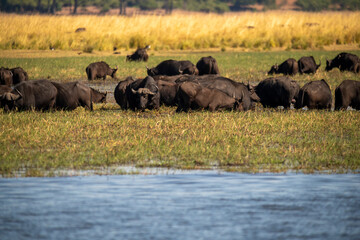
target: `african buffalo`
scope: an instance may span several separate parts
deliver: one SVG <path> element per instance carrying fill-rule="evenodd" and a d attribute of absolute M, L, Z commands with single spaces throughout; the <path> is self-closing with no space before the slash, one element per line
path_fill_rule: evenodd
<path fill-rule="evenodd" d="M 339 68 L 341 72 L 342 71 L 347 71 L 358 72 L 360 71 L 359 67 L 360 63 L 360 61 L 359 57 L 355 55 L 350 53 L 343 52 L 339 54 L 333 59 L 331 60 L 326 60 L 326 66 L 325 70 L 328 71 L 332 70 L 334 68 Z"/>
<path fill-rule="evenodd" d="M 281 76 L 283 77 L 268 78 L 262 81 L 255 87 L 255 91 L 258 96 L 263 107 L 271 107 L 276 108 L 274 107 L 282 106 L 286 109 L 290 108 L 291 103 L 293 102 L 297 95 L 300 88 L 296 81 L 293 80 L 285 76 Z"/>
<path fill-rule="evenodd" d="M 0 69 L 0 85 L 4 85 L 11 86 L 13 83 L 13 74 L 10 69 L 2 67 Z"/>
<path fill-rule="evenodd" d="M 273 65 L 268 73 L 269 75 L 276 74 L 281 74 L 281 73 L 285 75 L 293 75 L 297 74 L 299 70 L 298 63 L 294 58 L 289 58 L 279 65 L 275 64 L 276 65 Z"/>
<path fill-rule="evenodd" d="M 28 75 L 26 71 L 20 67 L 15 67 L 17 68 L 13 68 L 9 70 L 13 73 L 13 77 L 12 81 L 14 85 L 15 85 L 21 82 L 28 81 Z"/>
<path fill-rule="evenodd" d="M 176 95 L 179 88 L 179 84 L 172 82 L 160 80 L 156 82 L 158 83 L 157 84 L 159 89 L 160 95 L 160 104 L 163 104 L 167 106 L 173 106 L 177 105 L 177 102 Z"/>
<path fill-rule="evenodd" d="M 351 80 L 345 80 L 336 88 L 335 93 L 335 110 L 345 109 L 346 110 L 349 106 L 355 109 L 360 110 L 360 83 L 359 81 Z"/>
<path fill-rule="evenodd" d="M 331 109 L 332 99 L 331 91 L 329 86 L 323 78 L 322 80 L 316 81 L 312 81 L 304 85 L 300 90 L 298 96 L 296 100 L 295 106 L 296 110 L 306 106 L 310 109 Z"/>
<path fill-rule="evenodd" d="M 191 75 L 198 74 L 198 71 L 195 65 L 189 61 L 188 61 L 187 61 L 165 60 L 159 64 L 155 67 L 151 69 L 147 68 L 147 73 L 149 76 L 162 75 L 166 75 L 170 76 L 182 74 L 189 74 Z"/>
<path fill-rule="evenodd" d="M 73 110 L 80 106 L 84 107 L 86 109 L 93 110 L 92 97 L 92 93 L 91 88 L 83 83 L 76 81 L 78 82 L 73 82 L 63 83 L 51 82 L 56 87 L 57 91 L 56 100 L 56 104 L 55 104 L 57 109 L 68 110 Z"/>
<path fill-rule="evenodd" d="M 129 108 L 129 105 L 127 99 L 126 93 L 126 89 L 128 85 L 136 80 L 131 75 L 124 80 L 119 82 L 114 91 L 114 97 L 117 103 L 121 108 L 125 110 Z"/>
<path fill-rule="evenodd" d="M 149 57 L 147 53 L 147 49 L 150 49 L 150 45 L 149 45 L 144 48 L 139 48 L 131 55 L 127 55 L 126 60 L 127 61 L 142 61 L 147 62 Z"/>
<path fill-rule="evenodd" d="M 107 75 L 111 76 L 112 78 L 116 78 L 116 71 L 118 70 L 117 68 L 113 69 L 110 68 L 108 64 L 102 61 L 101 62 L 97 62 L 89 64 L 86 69 L 88 80 L 101 79 L 105 80 Z"/>
<path fill-rule="evenodd" d="M 150 109 L 158 109 L 160 106 L 160 92 L 155 80 L 152 77 L 148 76 L 143 79 L 139 79 L 129 84 L 126 89 L 126 94 L 128 103 L 130 109 L 135 111 L 137 109 L 141 110 Z"/>
<path fill-rule="evenodd" d="M 321 66 L 321 60 L 319 64 L 320 65 L 317 65 L 313 56 L 308 56 L 306 57 L 301 57 L 298 61 L 298 65 L 300 74 L 302 74 L 306 73 L 307 74 L 312 73 L 316 73 L 317 69 Z"/>
<path fill-rule="evenodd" d="M 212 74 L 220 74 L 220 72 L 217 64 L 216 59 L 211 56 L 207 56 L 209 57 L 203 57 L 197 62 L 196 67 L 198 69 L 199 73 L 199 75 Z"/>
<path fill-rule="evenodd" d="M 103 93 L 90 87 L 91 93 L 91 99 L 93 103 L 106 103 L 107 92 Z"/>
<path fill-rule="evenodd" d="M 197 83 L 193 82 L 183 82 L 179 87 L 177 94 L 178 107 L 176 111 L 177 112 L 185 111 L 186 112 L 190 109 L 196 110 L 197 109 L 207 109 L 212 112 L 216 110 L 231 110 L 242 111 L 244 110 L 241 102 L 238 101 L 234 98 L 219 90 L 205 87 Z"/>
<path fill-rule="evenodd" d="M 14 86 L 14 88 L 11 92 L 7 92 L 1 95 L 0 94 L 1 106 L 6 110 L 13 110 L 17 108 L 19 110 L 29 110 L 33 109 L 38 110 L 48 110 L 53 108 L 55 104 L 57 93 L 57 89 L 50 81 L 46 80 L 39 80 L 35 81 L 28 81 L 22 82 Z"/>
<path fill-rule="evenodd" d="M 175 82 L 179 84 L 183 82 L 189 81 L 197 83 L 205 87 L 217 89 L 233 97 L 238 101 L 242 103 L 243 109 L 246 111 L 253 108 L 253 102 L 257 102 L 260 100 L 254 91 L 253 91 L 246 85 L 242 83 L 236 82 L 228 78 L 223 77 L 218 75 L 214 75 L 210 74 L 210 75 L 195 76 L 191 75 L 185 75 L 181 78 L 178 78 Z"/>

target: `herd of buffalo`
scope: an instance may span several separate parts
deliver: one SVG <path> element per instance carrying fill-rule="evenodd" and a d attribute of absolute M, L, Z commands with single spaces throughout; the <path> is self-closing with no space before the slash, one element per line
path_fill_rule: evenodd
<path fill-rule="evenodd" d="M 332 96 L 330 88 L 325 80 L 307 82 L 301 89 L 298 83 L 286 75 L 315 73 L 322 63 L 317 64 L 312 56 L 300 58 L 297 62 L 294 58 L 288 59 L 281 64 L 272 66 L 268 74 L 281 74 L 285 75 L 267 78 L 255 86 L 234 81 L 221 75 L 215 58 L 210 56 L 201 58 L 196 65 L 188 61 L 165 60 L 153 68 L 147 68 L 147 77 L 140 79 L 129 77 L 117 84 L 114 91 L 114 98 L 121 108 L 134 110 L 157 109 L 163 104 L 169 106 L 177 106 L 177 112 L 199 109 L 206 109 L 210 111 L 223 110 L 246 111 L 254 108 L 256 102 L 260 102 L 265 107 L 274 107 L 282 106 L 287 110 L 292 104 L 298 109 L 306 106 L 310 109 L 332 109 Z M 81 106 L 93 110 L 93 103 L 106 102 L 106 93 L 102 93 L 81 82 L 62 83 L 46 80 L 40 80 L 28 81 L 28 74 L 20 67 L 11 69 L 0 67 L 0 106 L 6 110 L 26 110 L 30 109 L 43 110 L 58 109 L 71 110 Z M 360 111 L 360 81 L 350 80 L 345 80 L 335 89 L 335 110 L 347 109 L 349 106 Z M 340 53 L 334 59 L 326 61 L 326 71 L 336 68 L 345 71 L 360 72 L 360 60 L 356 55 L 348 53 Z M 86 73 L 89 80 L 104 79 L 108 75 L 115 79 L 117 68 L 113 69 L 105 62 L 95 62 L 86 67 Z M 151 46 L 147 46 L 126 57 L 127 61 L 148 61 L 148 56 L 145 51 Z"/>

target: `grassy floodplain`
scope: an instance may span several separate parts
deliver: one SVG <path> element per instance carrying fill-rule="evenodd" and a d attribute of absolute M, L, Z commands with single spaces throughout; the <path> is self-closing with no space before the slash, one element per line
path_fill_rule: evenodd
<path fill-rule="evenodd" d="M 0 39 L 0 49 L 27 49 L 46 50 L 52 48 L 63 50 L 73 50 L 90 52 L 94 50 L 111 51 L 115 47 L 119 49 L 128 49 L 151 44 L 155 50 L 177 50 L 213 48 L 225 48 L 264 49 L 280 48 L 287 49 L 306 49 L 319 48 L 335 44 L 360 44 L 360 27 L 358 23 L 360 18 L 360 12 L 326 12 L 316 13 L 272 11 L 254 13 L 250 12 L 230 13 L 221 15 L 217 14 L 191 13 L 191 14 L 175 13 L 171 15 L 160 16 L 150 15 L 136 15 L 131 17 L 117 16 L 51 16 L 0 14 L 0 28 L 2 32 Z M 75 33 L 76 28 L 85 27 L 85 32 Z"/>
<path fill-rule="evenodd" d="M 327 111 L 282 110 L 264 109 L 258 104 L 255 111 L 241 112 L 222 112 L 212 113 L 204 111 L 175 114 L 175 108 L 163 107 L 157 111 L 134 112 L 124 111 L 111 102 L 105 105 L 96 105 L 93 113 L 80 108 L 71 112 L 62 111 L 54 112 L 19 112 L 5 113 L 0 110 L 0 175 L 9 177 L 14 176 L 46 176 L 57 175 L 56 170 L 69 169 L 81 170 L 87 169 L 103 171 L 114 166 L 160 167 L 184 169 L 224 169 L 228 171 L 251 172 L 275 172 L 291 170 L 309 172 L 323 171 L 336 172 L 358 172 L 360 165 L 360 111 L 331 112 Z M 265 78 L 271 65 L 291 57 L 298 59 L 302 56 L 313 55 L 317 61 L 333 58 L 340 51 L 291 51 L 269 52 L 168 52 L 153 52 L 148 63 L 125 63 L 125 56 L 100 53 L 76 56 L 72 53 L 56 52 L 31 52 L 1 51 L 0 65 L 10 67 L 21 66 L 28 71 L 31 79 L 46 78 L 60 82 L 76 80 L 87 81 L 84 69 L 91 61 L 104 60 L 119 67 L 119 79 L 129 75 L 145 77 L 145 65 L 153 66 L 165 59 L 188 59 L 195 63 L 201 56 L 213 55 L 217 60 L 222 74 L 238 81 L 256 83 Z M 344 79 L 360 80 L 360 76 L 350 72 L 341 73 L 336 69 L 330 72 L 324 72 L 324 64 L 315 75 L 297 75 L 293 77 L 301 86 L 311 80 L 327 79 L 333 93 L 337 85 Z M 110 85 L 114 86 L 120 80 L 108 80 L 95 82 L 105 88 Z M 360 55 L 360 50 L 348 51 Z M 117 170 L 109 173 L 123 173 Z M 48 55 L 52 57 L 38 57 Z"/>

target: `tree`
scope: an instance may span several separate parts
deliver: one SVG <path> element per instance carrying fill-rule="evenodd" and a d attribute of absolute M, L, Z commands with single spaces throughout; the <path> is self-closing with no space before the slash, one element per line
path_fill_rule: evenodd
<path fill-rule="evenodd" d="M 122 15 L 126 15 L 126 13 L 127 1 L 125 0 L 119 0 L 120 2 L 120 7 L 119 5 L 120 9 L 119 14 Z"/>
<path fill-rule="evenodd" d="M 78 2 L 78 0 L 74 0 L 74 5 L 73 14 L 77 14 Z"/>

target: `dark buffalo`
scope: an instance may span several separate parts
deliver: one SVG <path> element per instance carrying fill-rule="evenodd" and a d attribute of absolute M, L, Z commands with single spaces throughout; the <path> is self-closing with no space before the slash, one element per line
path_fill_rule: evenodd
<path fill-rule="evenodd" d="M 242 83 L 236 82 L 230 79 L 221 76 L 215 75 L 204 75 L 202 76 L 187 76 L 187 79 L 183 78 L 176 81 L 178 83 L 187 81 L 191 81 L 199 84 L 205 87 L 217 89 L 223 92 L 232 97 L 237 101 L 241 103 L 245 112 L 253 107 L 253 102 L 256 102 L 260 100 L 254 91 L 250 91 L 249 87 Z"/>
<path fill-rule="evenodd" d="M 26 71 L 20 67 L 18 67 L 10 69 L 13 74 L 13 84 L 15 85 L 21 82 L 28 81 L 28 75 Z"/>
<path fill-rule="evenodd" d="M 126 89 L 126 94 L 128 103 L 130 109 L 135 111 L 137 109 L 141 110 L 150 109 L 158 109 L 160 106 L 160 92 L 155 80 L 152 77 L 148 76 L 146 78 L 137 80 L 128 85 Z"/>
<path fill-rule="evenodd" d="M 317 65 L 313 56 L 308 56 L 306 57 L 301 57 L 298 61 L 298 65 L 300 74 L 304 74 L 304 73 L 308 74 L 312 73 L 316 73 L 317 69 L 321 66 L 321 60 L 319 64 L 320 65 Z"/>
<path fill-rule="evenodd" d="M 91 93 L 91 99 L 93 103 L 106 103 L 107 92 L 103 93 L 90 87 Z"/>
<path fill-rule="evenodd" d="M 139 48 L 131 55 L 127 55 L 126 60 L 127 61 L 142 61 L 147 62 L 149 57 L 147 53 L 147 49 L 151 48 L 150 47 L 150 45 L 149 45 L 144 48 Z"/>
<path fill-rule="evenodd" d="M 51 82 L 56 87 L 57 91 L 56 102 L 56 108 L 64 110 L 73 110 L 80 106 L 84 107 L 86 109 L 93 110 L 92 97 L 92 92 L 90 88 L 83 83 L 79 82 L 73 82 L 63 83 Z"/>
<path fill-rule="evenodd" d="M 198 74 L 198 71 L 195 65 L 189 61 L 188 61 L 187 61 L 165 60 L 155 67 L 151 69 L 147 68 L 147 72 L 149 76 L 163 75 L 172 76 L 182 74 L 187 74 L 191 75 Z"/>
<path fill-rule="evenodd" d="M 269 75 L 276 74 L 293 75 L 297 74 L 299 70 L 298 63 L 294 58 L 289 58 L 279 65 L 276 64 L 272 66 L 269 72 L 268 73 Z"/>
<path fill-rule="evenodd" d="M 160 92 L 160 103 L 165 105 L 168 106 L 173 106 L 177 105 L 177 102 L 176 95 L 179 88 L 179 84 L 172 82 L 160 80 L 156 82 L 158 83 L 157 84 Z"/>
<path fill-rule="evenodd" d="M 208 88 L 194 82 L 185 82 L 180 85 L 177 95 L 178 106 L 176 112 L 184 111 L 188 111 L 190 108 L 194 110 L 199 109 L 208 109 L 209 111 L 224 110 L 229 110 L 244 111 L 242 103 L 236 100 L 220 90 Z"/>
<path fill-rule="evenodd" d="M 339 54 L 333 59 L 331 60 L 326 60 L 326 66 L 325 70 L 328 71 L 332 70 L 334 68 L 339 68 L 341 72 L 342 71 L 347 71 L 358 72 L 360 71 L 359 67 L 360 63 L 360 61 L 359 57 L 355 55 L 350 53 L 343 52 Z"/>
<path fill-rule="evenodd" d="M 133 77 L 129 76 L 124 80 L 119 82 L 114 91 L 114 97 L 117 103 L 121 108 L 125 110 L 129 108 L 129 105 L 127 100 L 126 91 L 127 86 L 136 80 Z"/>
<path fill-rule="evenodd" d="M 13 110 L 17 108 L 19 110 L 29 110 L 33 109 L 38 110 L 48 110 L 53 108 L 55 104 L 57 93 L 57 89 L 50 81 L 46 80 L 39 80 L 35 81 L 26 81 L 15 85 L 13 90 L 4 94 L 0 96 L 1 102 L 1 106 L 6 110 Z"/>
<path fill-rule="evenodd" d="M 88 80 L 101 79 L 105 80 L 107 75 L 111 76 L 112 78 L 116 78 L 116 71 L 119 69 L 115 68 L 115 69 L 110 68 L 108 64 L 102 61 L 100 62 L 90 63 L 86 69 Z"/>
<path fill-rule="evenodd" d="M 210 56 L 206 57 L 203 57 L 197 62 L 196 67 L 198 69 L 199 73 L 199 75 L 214 74 L 220 74 L 216 59 Z"/>
<path fill-rule="evenodd" d="M 293 102 L 296 97 L 298 93 L 300 88 L 296 81 L 293 80 L 288 77 L 284 76 L 283 77 L 269 78 L 263 80 L 255 87 L 255 91 L 258 96 L 263 107 L 272 107 L 274 108 L 282 105 L 285 109 L 290 108 L 291 103 Z"/>
<path fill-rule="evenodd" d="M 10 69 L 2 67 L 0 69 L 0 85 L 4 85 L 11 86 L 13 83 L 13 74 Z"/>
<path fill-rule="evenodd" d="M 299 109 L 306 106 L 310 109 L 331 109 L 332 99 L 331 91 L 329 86 L 323 78 L 322 80 L 318 81 L 312 81 L 306 84 L 301 88 L 299 92 L 298 97 L 296 100 L 295 108 Z"/>
<path fill-rule="evenodd" d="M 349 106 L 355 109 L 360 110 L 360 83 L 359 81 L 351 80 L 345 80 L 336 88 L 335 93 L 335 110 L 345 109 L 346 110 Z"/>

